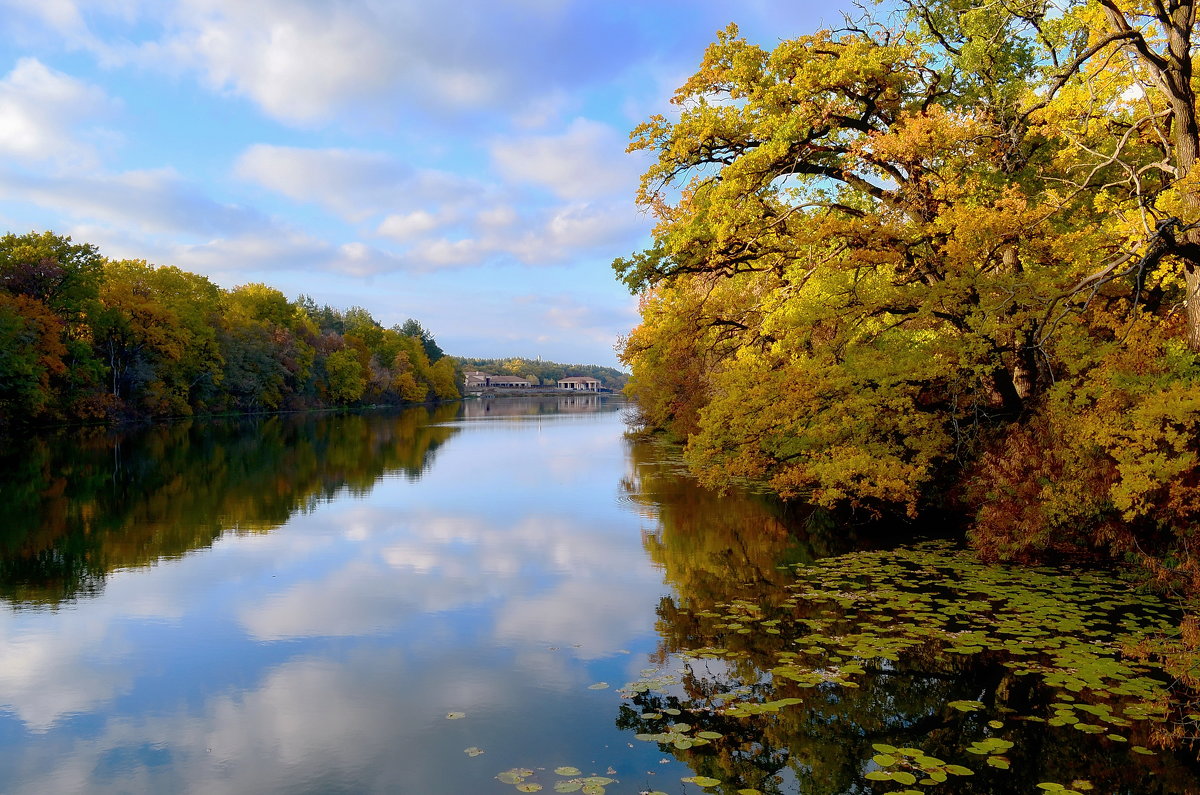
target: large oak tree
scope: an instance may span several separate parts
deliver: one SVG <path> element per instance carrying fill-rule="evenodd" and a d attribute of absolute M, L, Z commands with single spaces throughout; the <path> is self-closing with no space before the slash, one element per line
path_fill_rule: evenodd
<path fill-rule="evenodd" d="M 708 483 L 722 486 L 739 477 L 767 478 L 779 492 L 833 505 L 916 510 L 952 486 L 993 509 L 1038 466 L 1037 493 L 996 515 L 980 512 L 977 539 L 996 554 L 1016 554 L 1066 538 L 1113 541 L 1117 524 L 1167 530 L 1177 542 L 1196 505 L 1200 353 L 1200 199 L 1194 167 L 1198 143 L 1191 60 L 1192 3 L 1074 2 L 1061 9 L 1040 1 L 912 0 L 902 14 L 788 40 L 768 51 L 725 29 L 675 96 L 676 115 L 654 117 L 634 131 L 632 147 L 657 157 L 643 178 L 638 200 L 657 218 L 653 248 L 614 263 L 625 282 L 643 294 L 643 320 L 623 348 L 646 423 L 688 436 L 690 461 Z"/>

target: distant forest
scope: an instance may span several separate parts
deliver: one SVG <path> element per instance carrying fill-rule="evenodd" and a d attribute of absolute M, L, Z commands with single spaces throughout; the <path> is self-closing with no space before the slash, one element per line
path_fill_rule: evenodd
<path fill-rule="evenodd" d="M 0 426 L 191 415 L 205 413 L 269 411 L 378 404 L 407 404 L 460 397 L 456 364 L 416 320 L 385 329 L 361 306 L 341 311 L 304 296 L 289 301 L 280 291 L 262 284 L 246 284 L 227 291 L 200 275 L 139 260 L 108 260 L 91 244 L 73 244 L 70 238 L 46 232 L 0 237 Z"/>
<path fill-rule="evenodd" d="M 541 386 L 554 386 L 559 379 L 571 376 L 587 376 L 599 379 L 604 387 L 619 391 L 623 388 L 629 378 L 628 374 L 614 368 L 596 365 L 570 364 L 521 358 L 505 358 L 495 359 L 459 357 L 458 361 L 463 371 L 478 370 L 498 375 L 503 374 L 521 377 Z"/>

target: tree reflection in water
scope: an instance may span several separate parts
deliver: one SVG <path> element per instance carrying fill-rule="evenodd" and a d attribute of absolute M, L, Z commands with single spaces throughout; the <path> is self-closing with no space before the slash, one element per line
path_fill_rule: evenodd
<path fill-rule="evenodd" d="M 616 724 L 687 763 L 699 776 L 718 780 L 720 791 L 773 793 L 944 792 L 984 793 L 1036 791 L 1041 782 L 1080 792 L 1172 793 L 1198 791 L 1197 764 L 1188 749 L 1150 751 L 1170 714 L 1158 711 L 1168 695 L 1159 670 L 1123 658 L 1117 636 L 1172 625 L 1171 617 L 1118 581 L 1087 573 L 1013 570 L 981 566 L 962 553 L 940 547 L 898 553 L 849 551 L 864 540 L 816 515 L 797 517 L 768 497 L 742 493 L 718 495 L 686 482 L 668 447 L 635 441 L 623 490 L 653 521 L 642 542 L 674 591 L 659 603 L 657 666 L 628 687 Z"/>
<path fill-rule="evenodd" d="M 28 439 L 0 454 L 0 501 L 5 517 L 0 526 L 0 597 L 16 606 L 54 605 L 100 592 L 109 573 L 120 569 L 150 566 L 160 559 L 179 557 L 212 544 L 225 533 L 261 533 L 273 531 L 297 512 L 305 512 L 343 491 L 364 494 L 382 477 L 397 474 L 416 480 L 428 468 L 439 446 L 460 429 L 442 424 L 459 416 L 459 403 L 429 408 L 336 415 L 313 413 L 216 420 L 186 420 L 130 430 L 95 428 L 75 429 Z"/>

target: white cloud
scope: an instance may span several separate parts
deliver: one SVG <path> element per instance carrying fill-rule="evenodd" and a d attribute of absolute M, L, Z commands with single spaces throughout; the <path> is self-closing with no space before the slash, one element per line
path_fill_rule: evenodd
<path fill-rule="evenodd" d="M 382 221 L 377 229 L 377 234 L 401 243 L 406 243 L 428 232 L 435 230 L 446 223 L 445 218 L 440 218 L 425 210 L 416 210 L 409 213 L 400 213 L 389 215 Z"/>
<path fill-rule="evenodd" d="M 415 261 L 425 264 L 427 268 L 456 267 L 484 264 L 494 249 L 475 239 L 449 239 L 443 238 L 422 241 L 411 249 L 411 255 Z"/>
<path fill-rule="evenodd" d="M 413 180 L 413 172 L 388 154 L 348 149 L 312 149 L 256 144 L 240 155 L 233 170 L 238 177 L 282 194 L 296 201 L 322 204 L 347 217 L 362 218 L 398 195 L 400 186 Z"/>
<path fill-rule="evenodd" d="M 248 608 L 242 613 L 242 623 L 251 636 L 259 640 L 277 640 L 302 637 L 363 636 L 391 631 L 413 616 L 467 607 L 496 597 L 473 580 L 436 576 L 420 571 L 391 571 L 377 565 L 356 561 L 322 580 L 302 583 L 284 593 Z"/>
<path fill-rule="evenodd" d="M 215 201 L 198 187 L 169 169 L 61 176 L 34 176 L 0 169 L 0 199 L 35 205 L 74 221 L 56 224 L 60 231 L 68 231 L 78 239 L 98 244 L 105 256 L 142 258 L 236 281 L 246 271 L 302 271 L 317 269 L 359 276 L 437 266 L 436 262 L 421 261 L 356 240 L 339 243 L 301 229 L 249 207 Z"/>
<path fill-rule="evenodd" d="M 413 263 L 408 257 L 385 251 L 358 241 L 338 245 L 335 256 L 328 262 L 327 267 L 334 271 L 360 277 L 366 277 L 381 273 L 413 269 Z"/>
<path fill-rule="evenodd" d="M 431 169 L 411 170 L 386 153 L 259 145 L 248 148 L 239 158 L 234 170 L 239 176 L 297 201 L 320 204 L 347 218 L 360 220 L 385 212 L 373 233 L 405 248 L 388 269 L 398 266 L 419 270 L 487 265 L 500 256 L 535 265 L 566 262 L 582 253 L 608 248 L 624 251 L 645 228 L 629 201 L 576 201 L 538 209 L 512 188 Z M 495 149 L 503 172 L 515 167 L 519 150 L 527 146 L 535 154 L 524 174 L 527 179 L 551 186 L 561 195 L 609 194 L 635 178 L 632 171 L 603 163 L 604 152 L 616 135 L 609 127 L 579 120 L 563 136 L 534 138 Z M 344 251 L 346 268 L 354 273 L 360 249 Z M 588 183 L 580 189 L 570 187 L 578 179 Z"/>
<path fill-rule="evenodd" d="M 263 229 L 195 244 L 172 245 L 166 253 L 167 261 L 185 268 L 209 274 L 223 275 L 236 281 L 238 272 L 255 271 L 288 271 L 323 270 L 359 276 L 414 269 L 414 264 L 409 257 L 391 253 L 357 241 L 337 245 L 301 231 L 278 225 L 273 225 Z"/>
<path fill-rule="evenodd" d="M 19 746 L 21 774 L 6 782 L 5 793 L 29 795 L 51 792 L 164 792 L 218 794 L 307 791 L 351 787 L 362 792 L 477 792 L 494 787 L 495 768 L 485 760 L 527 755 L 530 748 L 552 748 L 561 727 L 552 722 L 516 720 L 497 727 L 495 720 L 527 714 L 532 702 L 576 699 L 590 681 L 579 667 L 552 653 L 531 653 L 490 669 L 472 663 L 463 651 L 414 654 L 411 648 L 359 648 L 327 657 L 307 656 L 277 664 L 234 689 L 207 693 L 200 702 L 178 697 L 158 710 L 111 716 L 95 727 L 60 744 L 52 741 Z M 170 758 L 169 764 L 131 764 L 114 771 L 113 760 L 148 752 Z M 582 731 L 612 730 L 609 709 L 584 717 Z M 472 743 L 486 744 L 490 755 L 476 764 L 468 764 L 461 748 Z M 456 723 L 442 717 L 450 710 L 464 711 L 469 719 Z M 421 687 L 403 686 L 417 680 Z"/>
<path fill-rule="evenodd" d="M 0 198 L 29 202 L 84 220 L 106 222 L 151 234 L 162 233 L 205 235 L 241 233 L 267 225 L 267 218 L 255 210 L 214 201 L 170 169 L 132 171 L 116 174 L 100 174 L 76 176 L 31 176 L 0 170 Z"/>
<path fill-rule="evenodd" d="M 627 642 L 630 635 L 649 630 L 649 619 L 632 607 L 650 601 L 659 586 L 657 576 L 640 568 L 642 550 L 622 535 L 570 524 L 565 517 L 531 514 L 508 525 L 502 518 L 465 514 L 391 512 L 363 507 L 343 512 L 336 520 L 344 526 L 368 525 L 373 529 L 359 556 L 320 579 L 305 581 L 269 598 L 249 603 L 239 613 L 240 624 L 257 640 L 371 635 L 392 632 L 416 615 L 506 604 L 497 634 L 509 643 L 528 636 L 527 629 L 539 627 L 537 640 L 565 647 L 587 642 L 577 655 L 588 659 L 607 654 Z M 579 450 L 593 441 L 583 437 L 560 462 L 554 450 L 529 451 L 552 470 L 555 482 L 561 485 L 586 481 L 594 475 L 594 463 Z M 556 597 L 525 596 L 530 569 L 553 573 Z M 630 573 L 623 599 L 598 598 L 598 594 L 613 585 L 611 566 Z M 598 452 L 611 448 L 611 438 L 599 435 L 595 441 Z M 589 616 L 588 629 L 571 626 L 584 614 Z"/>
<path fill-rule="evenodd" d="M 476 218 L 480 228 L 492 230 L 501 230 L 515 225 L 519 222 L 520 218 L 515 208 L 511 205 L 506 204 L 487 208 L 481 211 Z"/>
<path fill-rule="evenodd" d="M 506 259 L 533 266 L 553 265 L 591 256 L 607 259 L 634 246 L 639 235 L 644 233 L 646 225 L 629 204 L 617 203 L 573 203 L 520 214 L 511 206 L 489 207 L 479 212 L 461 236 L 422 239 L 409 249 L 408 256 L 419 270 L 422 263 L 435 267 L 459 267 L 483 265 Z"/>
<path fill-rule="evenodd" d="M 237 159 L 233 171 L 240 178 L 281 194 L 295 201 L 320 205 L 349 220 L 360 221 L 384 213 L 389 213 L 378 225 L 377 234 L 404 242 L 423 233 L 444 226 L 460 214 L 459 208 L 477 202 L 495 189 L 473 179 L 445 171 L 412 168 L 391 155 L 380 152 L 350 149 L 318 149 L 257 144 L 248 148 Z"/>
<path fill-rule="evenodd" d="M 211 87 L 251 99 L 269 115 L 286 122 L 309 124 L 326 122 L 336 113 L 372 103 L 392 106 L 383 114 L 397 117 L 410 114 L 414 107 L 435 111 L 474 112 L 484 107 L 534 118 L 551 114 L 564 87 L 602 75 L 622 60 L 629 36 L 621 35 L 625 27 L 602 9 L 574 2 L 494 4 L 477 0 L 450 6 L 411 1 L 381 4 L 370 0 L 350 0 L 336 4 L 287 0 L 190 0 L 169 11 L 171 35 L 145 44 L 131 57 L 197 70 Z"/>
<path fill-rule="evenodd" d="M 250 98 L 272 116 L 286 121 L 303 122 L 319 119 L 335 107 L 384 89 L 399 66 L 398 50 L 390 46 L 386 32 L 373 18 L 373 12 L 366 5 L 259 1 L 250 4 L 236 0 L 200 0 L 180 5 L 174 21 L 180 26 L 177 36 L 163 43 L 160 51 L 174 60 L 201 69 L 210 85 Z"/>
<path fill-rule="evenodd" d="M 556 208 L 543 216 L 540 224 L 528 230 L 503 246 L 527 264 L 563 261 L 581 252 L 601 252 L 621 253 L 644 228 L 632 206 L 623 202 L 606 204 L 576 203 Z"/>
<path fill-rule="evenodd" d="M 0 83 L 0 154 L 75 167 L 92 165 L 97 157 L 94 147 L 86 138 L 104 134 L 95 128 L 94 120 L 110 112 L 114 105 L 101 89 L 46 66 L 36 58 L 22 58 Z"/>
<path fill-rule="evenodd" d="M 526 129 L 534 129 L 546 126 L 552 122 L 574 104 L 571 98 L 565 91 L 556 90 L 541 96 L 536 97 L 512 114 L 511 120 L 515 127 Z"/>
<path fill-rule="evenodd" d="M 645 609 L 648 595 L 645 590 L 627 587 L 615 588 L 611 581 L 594 580 L 586 581 L 567 580 L 545 593 L 522 599 L 508 600 L 496 621 L 495 633 L 499 643 L 511 644 L 535 642 L 570 647 L 578 658 L 587 660 L 608 657 L 637 635 L 652 632 L 652 625 L 646 619 Z M 604 605 L 603 612 L 596 609 L 597 605 Z M 588 616 L 587 621 L 581 621 L 580 616 Z"/>
<path fill-rule="evenodd" d="M 633 195 L 643 159 L 625 154 L 626 138 L 610 125 L 577 117 L 561 135 L 528 136 L 494 142 L 491 147 L 492 158 L 499 172 L 513 181 L 535 184 L 547 188 L 561 199 L 576 200 L 615 195 Z"/>

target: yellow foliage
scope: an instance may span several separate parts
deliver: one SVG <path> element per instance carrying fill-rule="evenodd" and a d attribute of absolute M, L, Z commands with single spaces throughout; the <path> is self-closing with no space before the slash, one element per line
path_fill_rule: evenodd
<path fill-rule="evenodd" d="M 1198 296 L 1200 233 L 1187 226 L 1200 218 L 1200 190 L 1173 114 L 1185 113 L 1160 62 L 1144 55 L 1167 40 L 1150 6 L 1069 4 L 1060 14 L 927 0 L 900 30 L 867 22 L 850 32 L 819 31 L 766 49 L 747 43 L 732 25 L 709 47 L 696 73 L 674 94 L 678 119 L 655 116 L 633 131 L 631 148 L 656 155 L 641 182 L 637 200 L 657 218 L 652 249 L 613 264 L 627 283 L 643 293 L 641 322 L 622 345 L 643 424 L 688 440 L 687 460 L 705 483 L 719 488 L 742 478 L 763 479 L 780 493 L 825 505 L 915 512 L 949 482 L 977 511 L 977 543 L 992 556 L 1033 557 L 1055 547 L 1126 549 L 1121 527 L 1168 538 L 1195 519 L 1200 428 Z"/>

